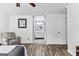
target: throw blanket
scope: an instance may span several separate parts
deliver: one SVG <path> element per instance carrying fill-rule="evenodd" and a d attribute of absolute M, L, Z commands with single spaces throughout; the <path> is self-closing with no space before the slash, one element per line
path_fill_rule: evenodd
<path fill-rule="evenodd" d="M 20 49 L 22 47 L 24 48 L 24 53 L 26 57 L 27 54 L 26 48 L 23 45 L 6 45 L 6 46 L 0 46 L 0 54 L 5 55 L 9 53 L 10 55 L 12 54 L 13 56 L 14 52 L 11 51 L 15 51 L 19 53 L 22 53 L 23 50 L 22 51 L 17 50 L 17 49 Z M 12 53 L 10 54 L 10 52 Z M 15 48 L 16 48 L 16 49 Z M 15 49 L 15 50 L 14 50 Z M 16 55 L 16 54 L 15 55 Z"/>
<path fill-rule="evenodd" d="M 0 53 L 8 53 L 16 47 L 17 46 L 0 46 Z"/>

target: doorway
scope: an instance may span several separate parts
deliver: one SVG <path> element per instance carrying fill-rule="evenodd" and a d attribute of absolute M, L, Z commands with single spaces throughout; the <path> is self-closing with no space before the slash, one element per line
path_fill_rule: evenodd
<path fill-rule="evenodd" d="M 45 16 L 34 16 L 33 19 L 33 33 L 34 43 L 46 43 L 46 21 Z"/>

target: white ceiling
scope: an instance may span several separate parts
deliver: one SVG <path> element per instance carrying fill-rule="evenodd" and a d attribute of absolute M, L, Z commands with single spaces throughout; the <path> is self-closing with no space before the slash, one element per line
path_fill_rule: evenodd
<path fill-rule="evenodd" d="M 0 3 L 0 9 L 1 9 L 8 13 L 9 14 L 36 14 L 34 15 L 39 14 L 40 16 L 40 14 L 44 15 L 42 14 L 55 13 L 66 13 L 66 8 L 65 8 L 67 5 L 67 3 L 36 3 L 36 7 L 33 7 L 31 6 L 27 3 L 21 3 L 21 6 L 20 7 L 16 7 L 16 4 L 14 3 Z"/>

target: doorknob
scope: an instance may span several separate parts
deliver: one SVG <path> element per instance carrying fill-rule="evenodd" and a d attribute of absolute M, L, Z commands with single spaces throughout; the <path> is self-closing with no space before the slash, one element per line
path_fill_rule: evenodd
<path fill-rule="evenodd" d="M 60 32 L 57 33 L 60 34 Z"/>

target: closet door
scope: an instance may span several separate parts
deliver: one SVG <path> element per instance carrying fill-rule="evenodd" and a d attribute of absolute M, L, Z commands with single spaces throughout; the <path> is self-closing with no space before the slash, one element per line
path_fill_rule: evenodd
<path fill-rule="evenodd" d="M 63 14 L 48 14 L 46 19 L 46 23 L 47 33 L 47 43 L 50 44 L 66 44 L 67 41 L 66 36 L 67 38 L 66 34 L 67 35 L 66 31 L 67 33 L 66 28 L 67 30 L 66 25 L 66 16 Z"/>
<path fill-rule="evenodd" d="M 57 33 L 58 43 L 61 44 L 61 43 L 65 44 L 68 42 L 66 42 L 67 40 L 67 35 L 66 31 L 67 33 L 66 29 L 67 31 L 66 24 L 66 19 L 60 18 L 62 19 L 58 19 L 57 24 Z M 64 42 L 65 42 L 66 43 L 64 43 Z"/>

